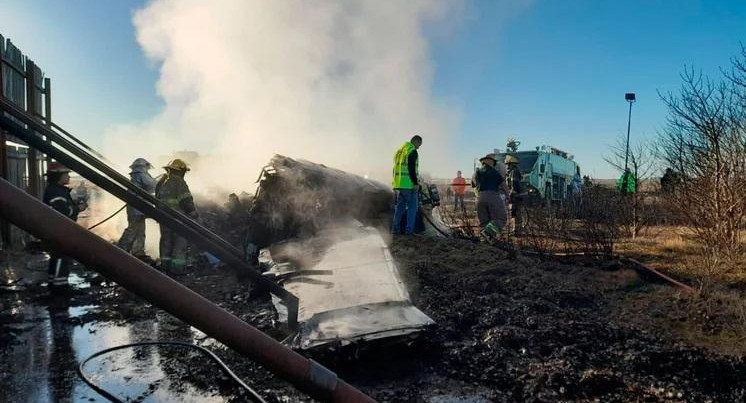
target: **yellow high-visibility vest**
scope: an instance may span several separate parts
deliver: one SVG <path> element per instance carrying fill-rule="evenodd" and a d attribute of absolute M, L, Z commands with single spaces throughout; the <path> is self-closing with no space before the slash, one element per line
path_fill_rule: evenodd
<path fill-rule="evenodd" d="M 394 157 L 393 178 L 392 185 L 394 189 L 414 189 L 414 184 L 410 178 L 408 166 L 408 156 L 415 150 L 415 146 L 410 142 L 405 142 L 403 146 L 399 149 L 397 151 Z M 417 159 L 415 166 L 415 175 L 418 176 L 419 171 L 418 167 L 419 159 Z"/>

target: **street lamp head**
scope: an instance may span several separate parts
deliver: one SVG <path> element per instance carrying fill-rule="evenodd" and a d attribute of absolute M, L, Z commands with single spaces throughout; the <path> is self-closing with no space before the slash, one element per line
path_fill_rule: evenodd
<path fill-rule="evenodd" d="M 636 98 L 635 93 L 626 93 L 625 96 L 625 100 L 631 102 L 635 102 L 636 100 Z"/>

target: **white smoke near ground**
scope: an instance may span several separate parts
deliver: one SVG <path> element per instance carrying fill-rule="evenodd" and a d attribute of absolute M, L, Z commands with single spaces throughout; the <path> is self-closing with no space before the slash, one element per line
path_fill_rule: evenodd
<path fill-rule="evenodd" d="M 230 192 L 253 191 L 260 171 L 274 153 L 311 160 L 389 183 L 393 151 L 414 134 L 424 136 L 423 151 L 431 165 L 448 157 L 449 136 L 457 128 L 458 112 L 434 99 L 430 91 L 434 72 L 425 31 L 426 24 L 444 24 L 448 30 L 458 23 L 464 0 L 362 1 L 333 0 L 323 1 L 292 0 L 282 1 L 245 0 L 154 0 L 133 15 L 137 39 L 148 58 L 160 69 L 157 91 L 164 101 L 164 109 L 149 121 L 112 127 L 105 133 L 103 154 L 120 167 L 127 167 L 136 157 L 144 157 L 158 167 L 151 172 L 154 176 L 163 172 L 160 167 L 181 150 L 197 152 L 180 154 L 192 167 L 186 178 L 193 193 L 222 203 Z M 127 224 L 124 212 L 96 230 L 114 241 Z M 101 218 L 120 207 L 119 200 L 103 197 L 94 218 Z M 157 249 L 149 220 L 148 252 Z M 427 161 L 420 168 L 428 171 Z"/>
<path fill-rule="evenodd" d="M 261 168 L 276 153 L 325 164 L 388 182 L 394 150 L 416 133 L 424 137 L 423 149 L 431 164 L 448 155 L 449 135 L 457 129 L 458 112 L 434 99 L 430 90 L 434 71 L 424 30 L 427 24 L 459 16 L 463 0 L 433 1 L 356 1 L 338 0 L 318 1 L 298 0 L 276 1 L 225 0 L 206 2 L 198 0 L 154 0 L 133 15 L 137 38 L 148 58 L 161 67 L 157 90 L 165 102 L 164 110 L 152 120 L 138 125 L 127 125 L 109 129 L 105 141 L 105 154 L 123 166 L 136 157 L 146 157 L 160 164 L 175 151 L 190 150 L 200 153 L 199 163 L 186 179 L 196 193 L 217 187 L 228 191 L 220 194 L 221 200 L 229 191 L 252 190 Z"/>
<path fill-rule="evenodd" d="M 261 169 L 275 153 L 317 162 L 389 183 L 394 150 L 415 133 L 423 136 L 421 171 L 441 173 L 456 170 L 452 150 L 461 117 L 458 109 L 434 97 L 431 90 L 435 68 L 426 31 L 452 32 L 468 17 L 469 0 L 404 0 L 400 1 L 334 0 L 214 0 L 153 0 L 133 15 L 137 39 L 148 59 L 160 70 L 156 90 L 165 103 L 162 111 L 148 121 L 115 126 L 106 131 L 103 154 L 120 167 L 127 167 L 136 157 L 144 157 L 155 165 L 154 176 L 160 174 L 166 161 L 182 151 L 192 151 L 198 154 L 180 153 L 193 168 L 186 178 L 193 193 L 223 203 L 230 192 L 253 191 Z M 98 229 L 115 240 L 126 225 L 124 213 Z M 529 4 L 529 0 L 506 0 L 504 15 L 512 15 L 517 4 Z M 118 199 L 99 205 L 102 216 L 120 206 Z M 148 219 L 148 252 L 158 248 Z"/>
<path fill-rule="evenodd" d="M 127 220 L 126 209 L 116 212 L 126 204 L 123 201 L 110 194 L 99 189 L 95 186 L 89 184 L 89 195 L 90 197 L 87 208 L 79 214 L 78 223 L 87 228 L 94 227 L 91 231 L 95 234 L 111 242 L 117 242 L 127 226 Z M 158 244 L 160 237 L 160 231 L 157 223 L 152 220 L 146 220 L 146 236 L 145 253 L 154 258 L 159 257 Z"/>

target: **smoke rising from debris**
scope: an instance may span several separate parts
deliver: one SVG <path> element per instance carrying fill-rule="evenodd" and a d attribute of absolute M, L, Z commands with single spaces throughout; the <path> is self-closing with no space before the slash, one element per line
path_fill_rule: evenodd
<path fill-rule="evenodd" d="M 186 176 L 195 191 L 217 185 L 231 191 L 251 190 L 263 165 L 276 153 L 305 159 L 361 174 L 389 183 L 392 154 L 402 142 L 417 133 L 425 138 L 422 170 L 447 157 L 448 136 L 456 127 L 458 114 L 433 98 L 430 90 L 433 71 L 424 25 L 460 14 L 462 0 L 434 1 L 352 1 L 342 0 L 314 1 L 298 0 L 276 1 L 221 0 L 208 3 L 196 0 L 154 0 L 133 15 L 137 38 L 148 58 L 161 68 L 156 90 L 165 102 L 164 111 L 146 123 L 116 127 L 107 133 L 104 152 L 123 167 L 137 157 L 147 157 L 160 165 L 162 158 L 182 149 L 200 153 L 199 167 Z"/>

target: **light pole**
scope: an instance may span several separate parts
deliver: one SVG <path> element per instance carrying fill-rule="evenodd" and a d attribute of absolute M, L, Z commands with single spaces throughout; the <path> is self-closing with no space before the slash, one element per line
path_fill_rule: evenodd
<path fill-rule="evenodd" d="M 629 148 L 629 144 L 631 121 L 631 116 L 632 104 L 635 102 L 636 98 L 634 93 L 625 93 L 625 100 L 629 102 L 629 107 L 628 124 L 626 145 L 625 156 L 625 160 L 624 171 L 622 175 L 621 182 L 621 187 L 620 189 L 621 193 L 626 194 L 629 192 L 629 186 L 630 174 L 628 166 Z M 636 185 L 635 188 L 636 191 Z"/>
<path fill-rule="evenodd" d="M 627 172 L 628 168 L 629 143 L 630 136 L 631 120 L 631 115 L 632 105 L 636 100 L 635 93 L 625 93 L 625 100 L 629 102 L 628 126 L 627 133 L 626 145 L 625 158 L 625 173 Z"/>

